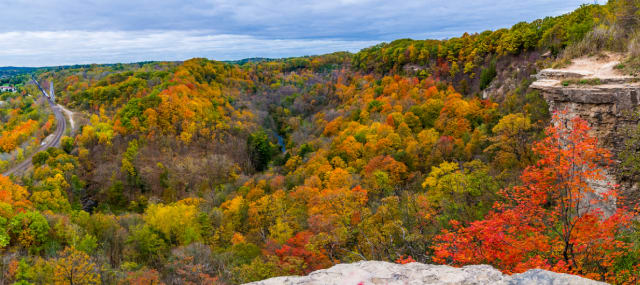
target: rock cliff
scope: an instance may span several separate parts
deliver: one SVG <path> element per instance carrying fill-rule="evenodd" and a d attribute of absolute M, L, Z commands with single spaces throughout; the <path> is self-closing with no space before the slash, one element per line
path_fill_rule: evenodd
<path fill-rule="evenodd" d="M 531 270 L 521 274 L 505 275 L 488 265 L 475 265 L 456 268 L 444 265 L 431 265 L 419 263 L 411 263 L 403 265 L 379 261 L 362 261 L 357 263 L 345 264 L 339 264 L 327 269 L 315 271 L 306 276 L 292 276 L 278 277 L 251 283 L 252 285 L 364 285 L 383 284 L 387 285 L 436 284 L 481 284 L 514 285 L 546 284 L 561 285 L 567 284 L 584 285 L 607 284 L 571 275 L 556 273 L 539 269 Z"/>
<path fill-rule="evenodd" d="M 560 69 L 546 69 L 539 72 L 536 81 L 532 84 L 531 88 L 541 91 L 550 108 L 550 112 L 567 111 L 566 117 L 580 116 L 588 122 L 591 128 L 591 133 L 598 139 L 601 146 L 610 150 L 614 156 L 616 164 L 607 174 L 611 184 L 620 184 L 622 194 L 630 201 L 637 201 L 640 197 L 631 180 L 622 173 L 619 162 L 620 155 L 624 148 L 629 128 L 637 124 L 638 120 L 634 112 L 640 101 L 640 84 L 637 78 L 619 74 L 615 67 L 619 62 L 621 55 L 608 54 L 603 56 L 576 59 L 567 67 Z M 591 185 L 597 190 L 607 188 L 605 184 L 601 183 L 598 185 Z"/>

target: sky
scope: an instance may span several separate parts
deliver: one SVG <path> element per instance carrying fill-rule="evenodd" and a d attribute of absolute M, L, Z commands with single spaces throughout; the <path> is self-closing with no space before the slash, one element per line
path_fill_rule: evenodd
<path fill-rule="evenodd" d="M 339 51 L 355 51 L 380 43 L 402 38 L 425 39 L 440 39 L 458 36 L 465 32 L 471 33 L 507 27 L 521 21 L 530 21 L 547 16 L 557 16 L 571 11 L 583 4 L 594 2 L 582 0 L 315 0 L 133 0 L 1 0 L 0 5 L 0 66 L 48 66 L 74 64 L 133 62 L 155 60 L 184 60 L 195 57 L 204 57 L 217 60 L 234 60 L 253 57 L 277 58 L 321 54 Z"/>

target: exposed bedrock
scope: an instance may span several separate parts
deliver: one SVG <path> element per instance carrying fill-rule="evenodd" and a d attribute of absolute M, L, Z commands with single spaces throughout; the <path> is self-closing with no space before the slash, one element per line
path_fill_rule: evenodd
<path fill-rule="evenodd" d="M 556 273 L 538 269 L 533 269 L 521 274 L 505 275 L 491 266 L 487 265 L 474 265 L 457 268 L 444 265 L 436 265 L 424 264 L 415 262 L 403 265 L 380 261 L 361 261 L 356 263 L 346 264 L 339 264 L 327 269 L 315 271 L 306 276 L 290 276 L 278 277 L 251 283 L 251 285 L 361 285 L 393 285 L 452 284 L 461 285 L 470 284 L 523 285 L 586 285 L 607 284 L 572 275 Z"/>
<path fill-rule="evenodd" d="M 600 146 L 608 149 L 613 153 L 615 163 L 606 173 L 610 184 L 619 184 L 621 193 L 628 203 L 636 204 L 639 200 L 640 196 L 631 178 L 624 176 L 620 162 L 620 156 L 625 148 L 625 141 L 628 137 L 629 129 L 637 124 L 638 120 L 634 113 L 640 102 L 640 85 L 637 78 L 616 75 L 611 62 L 600 64 L 595 61 L 591 70 L 579 69 L 549 69 L 543 70 L 536 76 L 537 80 L 530 87 L 540 91 L 549 105 L 551 112 L 566 111 L 569 118 L 578 116 L 586 120 L 591 128 L 591 134 L 597 138 Z M 610 187 L 605 182 L 591 184 L 597 193 Z"/>

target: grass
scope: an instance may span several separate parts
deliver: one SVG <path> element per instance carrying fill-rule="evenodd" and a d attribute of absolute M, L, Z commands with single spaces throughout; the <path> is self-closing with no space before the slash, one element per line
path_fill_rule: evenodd
<path fill-rule="evenodd" d="M 636 76 L 640 75 L 640 58 L 638 57 L 630 56 L 627 60 L 620 64 L 614 68 L 618 70 L 623 74 L 631 76 Z"/>
<path fill-rule="evenodd" d="M 567 58 L 562 58 L 564 59 L 560 59 L 553 63 L 551 67 L 555 69 L 563 68 L 568 66 L 571 65 L 572 62 L 571 59 Z"/>
<path fill-rule="evenodd" d="M 623 75 L 636 76 L 636 77 L 640 75 L 640 33 L 632 34 L 628 40 L 627 48 L 626 51 L 628 56 L 626 60 L 614 67 L 615 69 L 620 71 Z"/>
<path fill-rule="evenodd" d="M 572 44 L 564 49 L 559 58 L 559 59 L 563 61 L 584 56 L 590 56 L 597 55 L 604 50 L 611 49 L 610 45 L 616 36 L 616 30 L 611 27 L 601 25 L 595 27 L 590 31 L 578 42 Z"/>
<path fill-rule="evenodd" d="M 593 78 L 589 79 L 569 79 L 562 81 L 562 85 L 566 87 L 566 86 L 575 85 L 589 85 L 593 86 L 602 84 L 601 80 L 598 78 Z"/>

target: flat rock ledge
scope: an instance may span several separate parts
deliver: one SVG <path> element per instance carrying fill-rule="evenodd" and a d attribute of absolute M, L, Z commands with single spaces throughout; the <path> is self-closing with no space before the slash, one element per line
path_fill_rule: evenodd
<path fill-rule="evenodd" d="M 449 266 L 424 264 L 415 262 L 403 265 L 380 261 L 361 261 L 356 263 L 346 264 L 339 264 L 327 269 L 315 271 L 306 276 L 290 276 L 278 277 L 250 283 L 250 285 L 361 285 L 397 285 L 440 284 L 479 284 L 530 285 L 539 284 L 559 285 L 570 284 L 583 285 L 608 284 L 596 281 L 572 275 L 558 273 L 537 269 L 530 270 L 524 273 L 511 275 L 506 275 L 489 265 L 474 265 L 457 268 Z"/>

